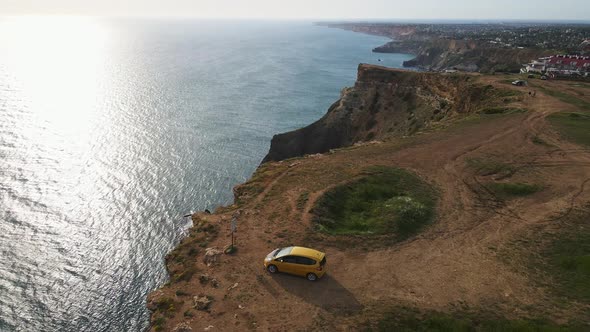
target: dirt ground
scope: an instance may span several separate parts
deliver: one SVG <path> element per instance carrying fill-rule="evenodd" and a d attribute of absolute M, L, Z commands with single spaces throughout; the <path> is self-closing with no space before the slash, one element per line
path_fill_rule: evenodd
<path fill-rule="evenodd" d="M 219 236 L 206 246 L 222 248 L 230 242 L 229 227 L 232 214 L 238 209 L 237 254 L 220 256 L 218 262 L 209 267 L 203 263 L 201 253 L 193 261 L 199 273 L 189 281 L 174 282 L 150 295 L 151 302 L 164 298 L 174 299 L 174 309 L 167 311 L 163 329 L 181 331 L 183 326 L 190 326 L 193 331 L 232 331 L 255 330 L 289 331 L 304 330 L 356 330 L 359 322 L 372 318 L 379 308 L 401 305 L 429 310 L 448 311 L 458 308 L 489 308 L 509 319 L 547 313 L 556 322 L 566 322 L 572 312 L 551 304 L 549 292 L 530 281 L 527 269 L 508 264 L 498 255 L 516 239 L 542 228 L 559 227 L 560 222 L 574 207 L 590 201 L 590 151 L 560 138 L 544 119 L 548 114 L 560 111 L 577 111 L 576 107 L 536 90 L 536 97 L 528 96 L 529 87 L 509 87 L 502 76 L 481 76 L 480 81 L 525 92 L 524 97 L 513 106 L 527 109 L 526 113 L 477 117 L 460 121 L 449 128 L 425 132 L 410 138 L 343 149 L 327 154 L 289 160 L 263 166 L 248 185 L 258 188 L 257 194 L 235 206 L 223 208 L 213 215 L 199 214 L 199 218 L 221 226 Z M 436 187 L 440 194 L 436 222 L 415 238 L 389 246 L 313 233 L 311 210 L 316 199 L 326 190 L 361 174 L 362 170 L 371 165 L 388 165 L 411 170 Z M 277 247 L 291 244 L 308 246 L 327 252 L 328 274 L 317 282 L 282 274 L 271 275 L 262 268 L 263 257 Z M 483 184 L 493 181 L 506 181 L 506 177 L 511 181 L 539 184 L 544 189 L 530 196 L 508 200 L 499 199 Z M 468 163 L 475 159 L 509 164 L 515 172 L 502 178 L 497 174 L 479 175 Z M 534 83 L 567 92 L 577 91 L 580 98 L 587 100 L 590 89 L 572 86 L 566 82 L 539 82 Z M 208 311 L 193 310 L 193 295 L 208 294 L 213 300 Z M 199 282 L 199 274 L 206 274 L 220 282 L 218 288 Z M 534 143 L 539 138 L 547 144 Z"/>

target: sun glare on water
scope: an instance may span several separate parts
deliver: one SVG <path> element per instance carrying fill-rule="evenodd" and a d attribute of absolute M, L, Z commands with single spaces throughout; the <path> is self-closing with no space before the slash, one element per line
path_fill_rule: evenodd
<path fill-rule="evenodd" d="M 92 19 L 71 17 L 17 17 L 0 19 L 0 73 L 8 87 L 19 99 L 20 105 L 35 114 L 38 119 L 45 122 L 57 131 L 79 130 L 84 129 L 96 108 L 97 99 L 103 93 L 101 85 L 104 79 L 105 63 L 105 52 L 107 45 L 107 33 L 98 22 Z"/>

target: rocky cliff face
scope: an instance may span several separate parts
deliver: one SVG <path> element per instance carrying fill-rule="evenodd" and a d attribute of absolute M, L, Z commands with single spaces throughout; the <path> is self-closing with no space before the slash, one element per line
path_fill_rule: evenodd
<path fill-rule="evenodd" d="M 404 62 L 404 67 L 418 67 L 438 71 L 448 69 L 458 69 L 464 71 L 488 73 L 499 72 L 518 72 L 524 63 L 537 58 L 553 54 L 552 50 L 507 48 L 491 47 L 472 41 L 441 39 L 427 41 L 391 41 L 372 50 L 377 53 L 407 53 L 417 55 L 414 59 Z"/>
<path fill-rule="evenodd" d="M 410 135 L 437 122 L 459 115 L 476 112 L 485 105 L 489 107 L 498 91 L 493 88 L 476 83 L 473 76 L 459 74 L 452 75 L 436 73 L 417 72 L 393 69 L 371 65 L 361 64 L 358 69 L 357 80 L 354 87 L 343 89 L 340 100 L 333 104 L 322 118 L 309 126 L 290 132 L 273 136 L 270 150 L 263 162 L 276 161 L 309 154 L 328 152 L 331 149 L 349 146 L 358 142 L 377 140 Z"/>
<path fill-rule="evenodd" d="M 554 53 L 548 50 L 506 48 L 493 48 L 478 45 L 474 43 L 470 45 L 460 41 L 446 41 L 448 46 L 437 45 L 424 47 L 418 52 L 415 59 L 405 62 L 403 66 L 412 67 L 416 66 L 433 70 L 456 69 L 466 71 L 487 73 L 502 72 L 519 72 L 522 67 L 522 64 L 534 59 Z"/>

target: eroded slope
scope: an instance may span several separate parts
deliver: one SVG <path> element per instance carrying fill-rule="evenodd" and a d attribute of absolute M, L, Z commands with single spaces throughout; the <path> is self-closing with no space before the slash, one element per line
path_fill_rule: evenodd
<path fill-rule="evenodd" d="M 324 117 L 307 127 L 272 137 L 270 150 L 263 162 L 276 161 L 308 154 L 323 153 L 335 148 L 345 147 L 362 141 L 381 140 L 410 135 L 421 129 L 427 128 L 458 116 L 475 113 L 486 107 L 502 104 L 506 98 L 510 98 L 511 94 L 502 89 L 479 83 L 474 76 L 458 74 L 449 75 L 393 69 L 371 65 L 361 64 L 358 69 L 358 76 L 354 87 L 343 89 L 340 100 L 333 104 Z"/>

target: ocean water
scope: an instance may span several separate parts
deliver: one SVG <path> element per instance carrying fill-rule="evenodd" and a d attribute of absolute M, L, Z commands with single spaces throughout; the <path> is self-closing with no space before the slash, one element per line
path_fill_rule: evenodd
<path fill-rule="evenodd" d="M 145 307 L 146 295 L 168 280 L 163 257 L 180 240 L 190 223 L 181 216 L 195 210 L 211 209 L 232 202 L 232 187 L 250 176 L 268 150 L 272 135 L 306 125 L 322 116 L 339 95 L 340 89 L 353 84 L 360 61 L 398 67 L 411 56 L 396 54 L 371 54 L 371 49 L 388 41 L 384 38 L 316 26 L 308 22 L 113 20 L 31 17 L 33 18 L 0 18 L 0 331 L 143 331 L 148 325 L 149 313 Z"/>

